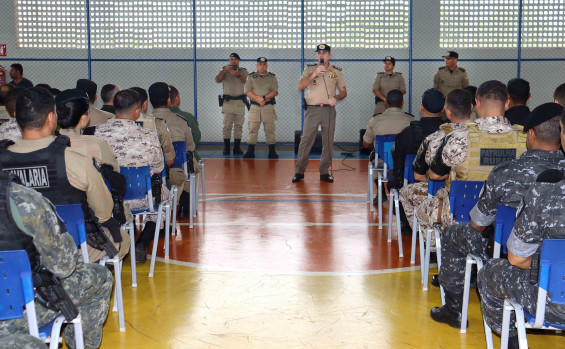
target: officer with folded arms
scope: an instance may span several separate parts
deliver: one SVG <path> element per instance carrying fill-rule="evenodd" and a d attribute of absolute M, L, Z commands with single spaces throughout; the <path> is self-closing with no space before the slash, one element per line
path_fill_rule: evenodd
<path fill-rule="evenodd" d="M 386 97 L 389 91 L 396 89 L 401 91 L 404 95 L 406 92 L 405 81 L 402 73 L 394 72 L 396 58 L 388 56 L 383 59 L 384 67 L 385 72 L 378 72 L 373 84 L 373 92 L 375 96 L 375 107 L 373 115 L 375 115 L 384 112 L 387 108 L 385 104 Z"/>

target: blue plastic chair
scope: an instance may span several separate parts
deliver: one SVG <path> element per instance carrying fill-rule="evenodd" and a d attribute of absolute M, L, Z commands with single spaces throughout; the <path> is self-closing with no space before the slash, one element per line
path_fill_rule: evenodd
<path fill-rule="evenodd" d="M 187 156 L 186 143 L 181 141 L 173 142 L 173 144 L 175 151 L 175 163 L 171 168 L 179 168 L 183 170 L 185 174 L 187 183 L 188 181 L 190 186 L 190 191 L 189 195 L 190 199 L 190 207 L 189 228 L 192 229 L 194 225 L 193 220 L 197 213 L 198 195 L 198 191 L 196 185 L 196 180 L 195 173 L 189 173 L 187 164 L 188 160 Z M 173 206 L 173 221 L 176 231 L 176 215 L 177 199 L 175 196 Z M 179 188 L 178 190 L 182 191 L 184 188 Z"/>
<path fill-rule="evenodd" d="M 78 248 L 80 248 L 85 263 L 90 263 L 87 247 L 84 215 L 81 204 L 69 204 L 67 205 L 56 205 L 56 211 L 60 218 L 64 221 L 67 231 L 73 238 Z M 116 282 L 114 296 L 113 311 L 118 312 L 120 331 L 125 331 L 125 319 L 123 303 L 123 298 L 121 274 L 122 264 L 117 255 L 112 258 L 104 256 L 98 263 L 102 265 L 109 263 L 114 265 L 114 274 Z M 134 238 L 133 233 L 130 231 L 130 240 Z M 134 247 L 129 253 L 135 253 Z M 135 263 L 134 258 L 131 258 L 132 262 Z M 134 274 L 135 269 L 132 269 L 132 274 Z"/>
<path fill-rule="evenodd" d="M 414 177 L 414 172 L 412 164 L 416 158 L 416 154 L 407 154 L 405 159 L 404 168 L 404 185 L 411 184 L 415 183 L 416 181 Z"/>
<path fill-rule="evenodd" d="M 551 303 L 556 304 L 565 305 L 565 253 L 565 239 L 544 239 L 540 259 L 540 268 L 538 282 L 538 293 L 536 309 L 536 314 L 532 315 L 513 299 L 505 299 L 504 304 L 501 339 L 501 348 L 505 343 L 507 347 L 509 332 L 509 324 L 512 310 L 516 316 L 516 326 L 518 331 L 519 347 L 522 349 L 528 348 L 526 333 L 526 328 L 558 331 L 565 330 L 565 326 L 557 324 L 551 323 L 545 321 L 545 316 L 547 293 L 551 294 Z"/>
<path fill-rule="evenodd" d="M 376 170 L 378 179 L 377 190 L 378 209 L 379 229 L 382 229 L 382 196 L 381 192 L 383 189 L 383 182 L 387 182 L 388 170 L 393 170 L 393 164 L 391 152 L 396 135 L 392 134 L 390 135 L 375 136 L 375 158 L 374 163 L 369 162 L 368 167 L 368 197 L 367 199 L 370 205 L 370 212 L 374 211 L 373 198 L 374 194 L 373 189 L 373 174 Z M 379 168 L 379 159 L 383 159 L 383 166 Z"/>
<path fill-rule="evenodd" d="M 59 316 L 54 320 L 38 329 L 38 325 L 34 300 L 35 296 L 29 259 L 25 250 L 13 250 L 11 251 L 0 251 L 0 278 L 2 281 L 0 291 L 0 320 L 5 320 L 23 318 L 25 309 L 30 335 L 41 339 L 46 343 L 50 344 L 50 349 L 58 348 L 59 344 L 61 328 L 63 323 L 73 323 L 75 330 L 75 338 L 76 348 L 84 348 L 83 336 L 81 318 L 80 313 L 76 318 L 71 321 L 66 321 L 63 315 Z"/>
<path fill-rule="evenodd" d="M 120 167 L 120 173 L 126 177 L 126 191 L 124 195 L 124 200 L 134 200 L 139 199 L 148 201 L 148 209 L 142 209 L 132 210 L 133 216 L 153 215 L 157 215 L 157 222 L 155 230 L 154 237 L 149 277 L 153 277 L 158 242 L 161 218 L 164 211 L 166 216 L 165 235 L 165 258 L 167 259 L 169 255 L 169 244 L 170 206 L 167 201 L 162 201 L 156 209 L 153 200 L 151 181 L 150 166 L 143 166 L 141 167 Z M 130 237 L 133 230 L 133 222 L 128 222 L 127 228 L 130 230 Z M 132 260 L 135 256 L 134 243 L 132 239 Z M 135 273 L 134 262 L 133 260 L 132 265 L 132 273 Z"/>
<path fill-rule="evenodd" d="M 500 204 L 498 204 L 495 225 L 495 230 L 493 258 L 500 258 L 501 247 L 506 254 L 506 244 L 512 230 L 516 216 L 516 209 Z M 469 295 L 470 291 L 471 269 L 473 264 L 477 264 L 477 270 L 481 270 L 485 262 L 481 257 L 470 254 L 469 253 L 466 258 L 466 264 L 464 280 L 464 288 L 462 310 L 462 321 L 460 331 L 460 333 L 466 333 L 466 328 L 465 326 L 468 314 Z M 483 325 L 487 326 L 486 323 Z"/>

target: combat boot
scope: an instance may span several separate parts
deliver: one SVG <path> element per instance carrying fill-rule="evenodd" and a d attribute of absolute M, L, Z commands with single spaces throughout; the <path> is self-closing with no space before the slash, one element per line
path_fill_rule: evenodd
<path fill-rule="evenodd" d="M 255 144 L 249 144 L 246 152 L 243 156 L 243 158 L 255 158 L 255 152 L 254 154 Z"/>
<path fill-rule="evenodd" d="M 430 316 L 434 321 L 447 324 L 452 327 L 457 328 L 461 328 L 461 318 L 462 302 L 463 294 L 461 293 L 457 294 L 449 292 L 446 290 L 444 290 L 445 296 L 445 304 L 441 307 L 433 307 L 430 312 Z M 467 321 L 465 329 L 469 326 Z"/>
<path fill-rule="evenodd" d="M 179 201 L 179 206 L 177 218 L 189 218 L 190 216 L 190 194 L 187 192 L 183 190 Z"/>
<path fill-rule="evenodd" d="M 233 154 L 235 155 L 239 155 L 243 154 L 243 152 L 240 147 L 241 141 L 241 139 L 234 139 L 234 143 Z"/>
<path fill-rule="evenodd" d="M 275 144 L 269 144 L 268 146 L 269 150 L 268 157 L 270 159 L 278 159 L 279 157 L 275 150 Z"/>
<path fill-rule="evenodd" d="M 223 155 L 230 155 L 230 139 L 224 139 L 224 146 Z"/>

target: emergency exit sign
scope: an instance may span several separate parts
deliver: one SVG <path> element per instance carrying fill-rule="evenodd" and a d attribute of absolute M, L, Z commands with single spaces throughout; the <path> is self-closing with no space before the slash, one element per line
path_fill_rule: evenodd
<path fill-rule="evenodd" d="M 0 44 L 0 56 L 6 56 L 6 44 Z"/>

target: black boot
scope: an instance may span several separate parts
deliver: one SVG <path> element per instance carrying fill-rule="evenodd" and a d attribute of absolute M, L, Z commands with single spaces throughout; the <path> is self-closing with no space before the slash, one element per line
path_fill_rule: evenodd
<path fill-rule="evenodd" d="M 177 218 L 189 218 L 190 216 L 190 194 L 187 192 L 183 190 L 179 201 L 179 206 Z"/>
<path fill-rule="evenodd" d="M 233 154 L 235 155 L 239 155 L 243 154 L 243 152 L 240 147 L 241 141 L 241 139 L 234 139 L 234 143 Z"/>
<path fill-rule="evenodd" d="M 135 252 L 136 256 L 135 257 L 137 262 L 141 263 L 145 263 L 147 258 L 147 246 L 149 246 L 153 240 L 156 226 L 156 222 L 146 221 L 143 229 L 135 245 Z"/>
<path fill-rule="evenodd" d="M 255 144 L 249 144 L 246 152 L 243 156 L 243 158 L 255 158 L 255 152 L 254 154 Z"/>
<path fill-rule="evenodd" d="M 269 150 L 268 157 L 270 159 L 278 159 L 279 157 L 275 150 L 275 144 L 269 144 L 268 146 Z"/>
<path fill-rule="evenodd" d="M 383 182 L 382 192 L 381 190 L 382 201 L 383 203 L 387 201 L 388 201 L 384 184 Z M 373 205 L 378 205 L 378 194 L 374 197 L 373 201 Z M 375 183 L 377 187 L 377 191 L 378 189 L 378 180 L 375 180 Z"/>
<path fill-rule="evenodd" d="M 445 305 L 441 307 L 433 307 L 430 312 L 430 316 L 434 321 L 447 324 L 452 327 L 457 328 L 461 328 L 461 319 L 462 301 L 463 295 L 462 293 L 456 294 L 449 292 L 445 289 Z M 468 327 L 468 321 L 465 326 Z"/>
<path fill-rule="evenodd" d="M 517 335 L 513 336 L 509 336 L 508 341 L 508 349 L 519 349 L 519 340 Z"/>
<path fill-rule="evenodd" d="M 223 155 L 230 155 L 230 139 L 224 139 L 224 146 Z"/>

